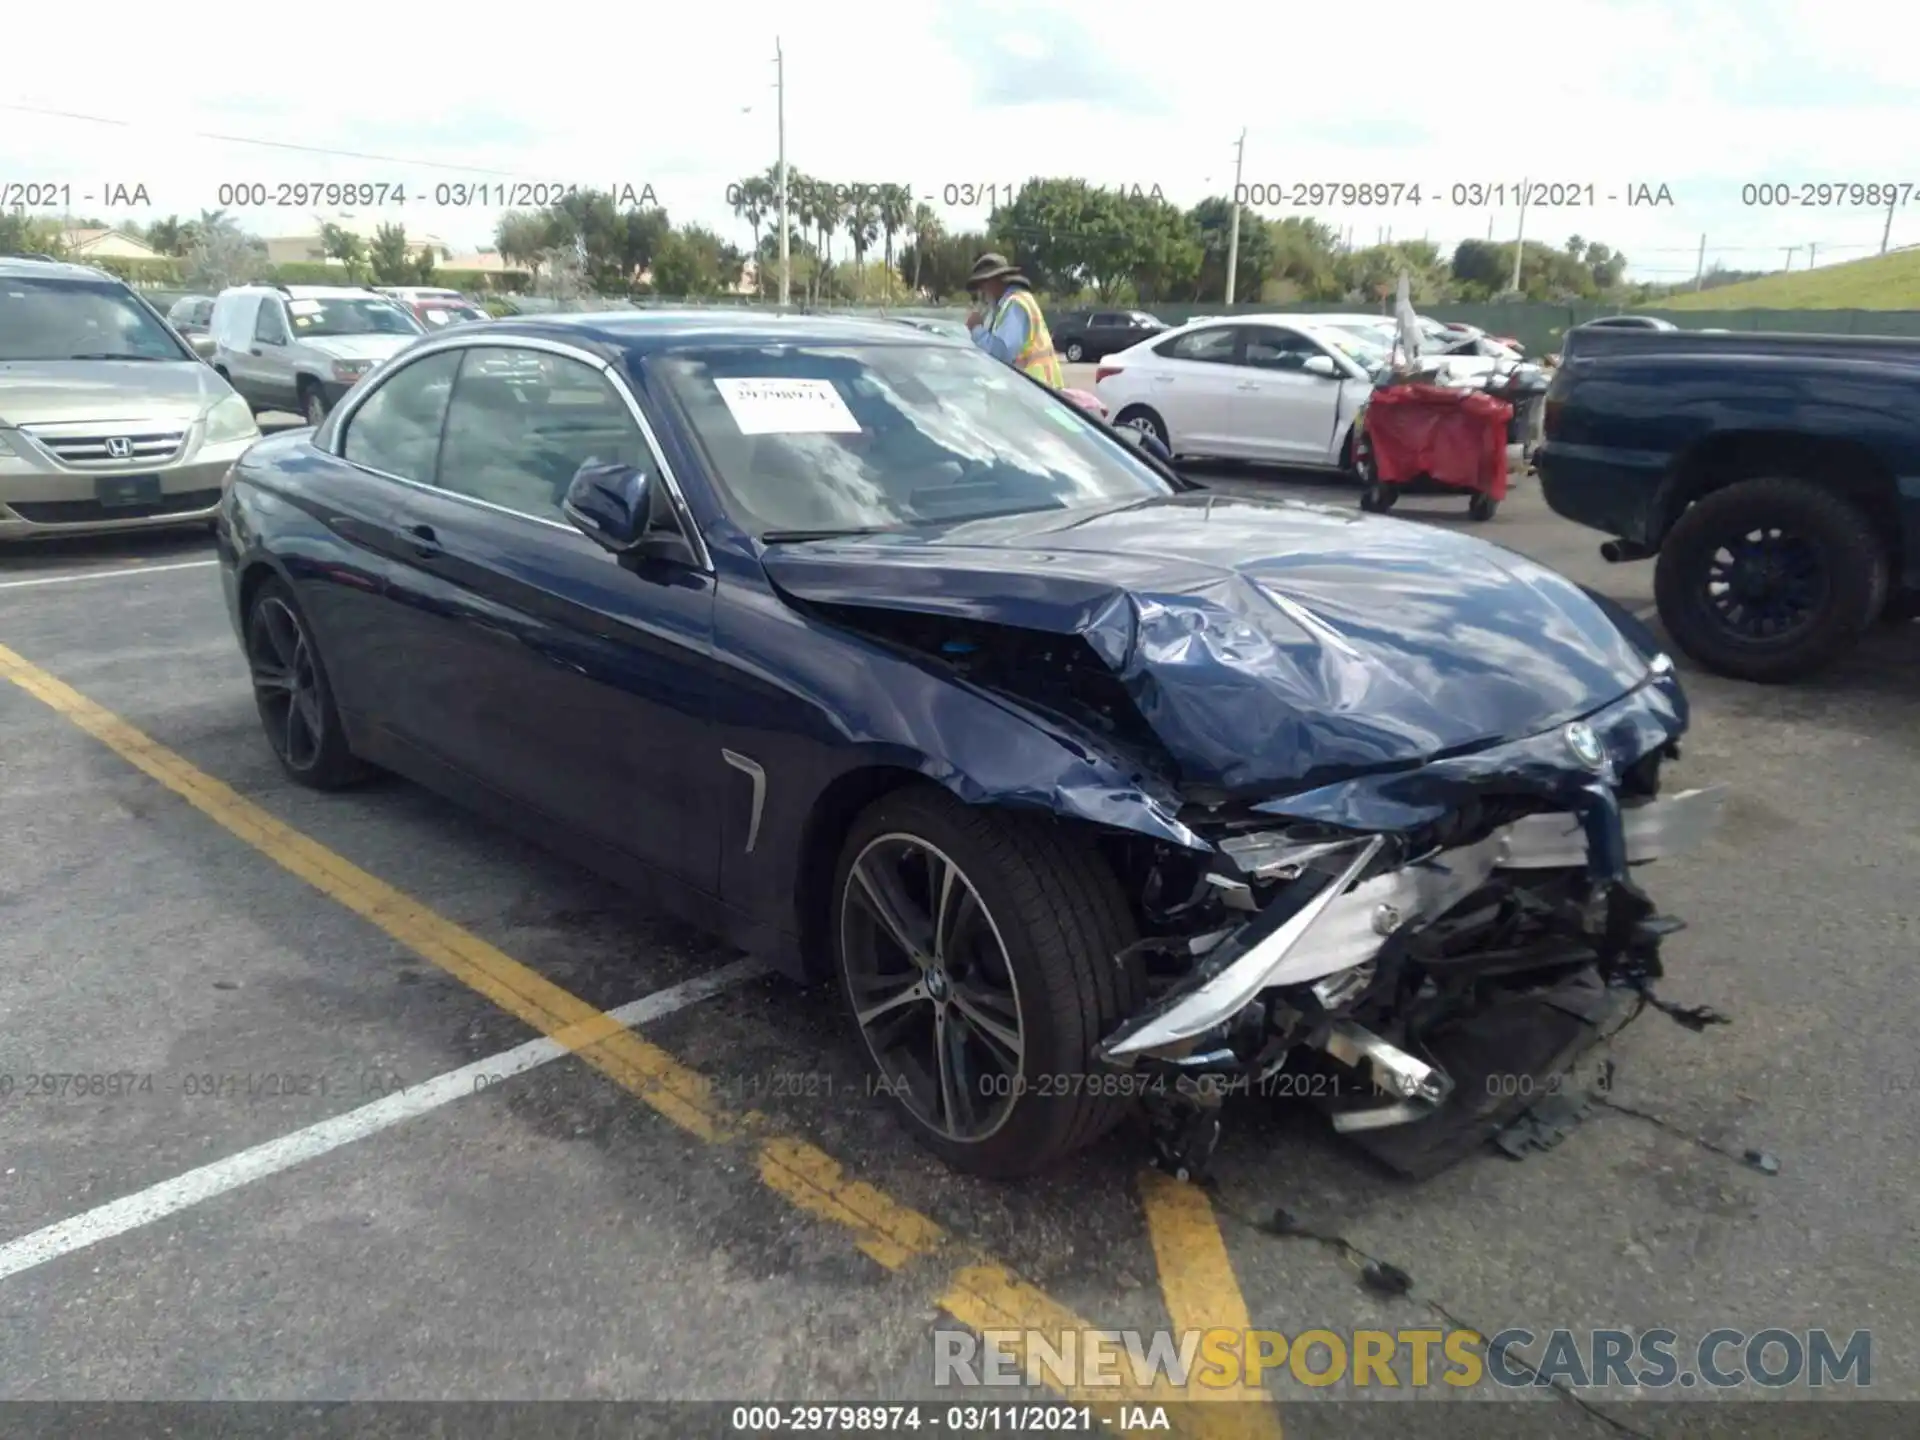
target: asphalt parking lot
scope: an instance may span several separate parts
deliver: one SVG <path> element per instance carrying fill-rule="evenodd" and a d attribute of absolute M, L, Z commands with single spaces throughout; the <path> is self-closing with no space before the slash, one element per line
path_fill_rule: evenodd
<path fill-rule="evenodd" d="M 1727 1011 L 1734 1024 L 1698 1035 L 1649 1013 L 1619 1039 L 1611 1098 L 1557 1147 L 1518 1163 L 1490 1153 L 1420 1185 L 1385 1177 L 1298 1107 L 1245 1101 L 1232 1116 L 1211 1195 L 1146 1174 L 1140 1143 L 1123 1133 L 1044 1181 L 999 1186 L 955 1176 L 917 1150 L 871 1094 L 833 993 L 798 991 L 564 864 L 398 780 L 322 797 L 285 783 L 263 742 L 204 536 L 68 544 L 0 554 L 0 1335 L 0 1399 L 952 1399 L 931 1388 L 932 1333 L 957 1326 L 1333 1329 L 1628 1327 L 1871 1330 L 1873 1398 L 1920 1400 L 1920 1213 L 1911 1184 L 1920 1126 L 1913 880 L 1920 857 L 1920 626 L 1889 627 L 1821 682 L 1771 691 L 1688 673 L 1697 717 L 1680 776 L 1733 787 L 1727 831 L 1705 853 L 1660 865 L 1650 886 L 1691 928 L 1668 945 L 1670 998 Z M 1646 611 L 1651 567 L 1610 567 L 1523 482 L 1484 533 Z M 1743 1407 L 1663 1406 L 1611 1389 L 1555 1404 L 1559 1435 L 1774 1434 Z M 1376 1407 L 1308 1404 L 1389 1393 L 1304 1386 L 1281 1374 L 1270 1387 L 1280 1411 L 1235 1411 L 1236 1435 L 1381 1434 Z M 1347 486 L 1244 468 L 1201 473 L 1220 488 L 1353 505 Z M 1404 1269 L 1412 1291 L 1386 1296 L 1359 1280 L 1366 1256 Z M 1466 526 L 1463 503 L 1407 500 L 1397 515 Z M 1275 1209 L 1343 1242 L 1272 1233 Z"/>

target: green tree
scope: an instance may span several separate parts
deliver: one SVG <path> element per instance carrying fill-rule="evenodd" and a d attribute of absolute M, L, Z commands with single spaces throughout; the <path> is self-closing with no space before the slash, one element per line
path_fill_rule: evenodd
<path fill-rule="evenodd" d="M 325 258 L 340 261 L 350 282 L 361 283 L 367 278 L 369 268 L 367 243 L 362 237 L 333 222 L 323 222 L 321 229 L 322 252 Z"/>
<path fill-rule="evenodd" d="M 885 263 L 890 292 L 893 284 L 895 251 L 897 239 L 907 228 L 914 218 L 915 207 L 911 188 L 902 184 L 887 184 L 882 186 L 879 201 L 879 221 L 883 235 Z"/>
<path fill-rule="evenodd" d="M 940 241 L 944 233 L 944 226 L 938 215 L 925 203 L 915 204 L 911 224 L 913 238 L 911 248 L 913 252 L 911 290 L 916 296 L 921 292 L 923 256 Z M 906 262 L 903 254 L 902 263 L 904 270 Z"/>
<path fill-rule="evenodd" d="M 192 244 L 193 236 L 192 222 L 184 222 L 176 215 L 170 215 L 162 219 L 156 220 L 147 227 L 146 242 L 161 254 L 183 258 Z"/>
<path fill-rule="evenodd" d="M 60 222 L 28 215 L 23 211 L 0 211 L 0 254 L 17 253 L 50 254 L 58 258 L 65 255 L 66 249 Z"/>
<path fill-rule="evenodd" d="M 1233 207 L 1228 197 L 1210 197 L 1193 208 L 1188 214 L 1202 247 L 1202 263 L 1192 289 L 1192 299 L 1224 298 Z M 1242 206 L 1235 271 L 1235 301 L 1258 301 L 1267 282 L 1274 274 L 1279 256 L 1270 230 L 1262 216 Z"/>
<path fill-rule="evenodd" d="M 524 268 L 532 275 L 537 276 L 555 243 L 553 226 L 548 216 L 537 212 L 509 211 L 500 217 L 495 229 L 495 245 L 498 252 L 509 264 Z"/>
<path fill-rule="evenodd" d="M 402 285 L 414 282 L 417 269 L 402 224 L 381 224 L 366 254 L 373 280 L 380 285 Z"/>
<path fill-rule="evenodd" d="M 857 297 L 864 300 L 865 278 L 865 255 L 879 235 L 881 210 L 877 197 L 861 192 L 854 196 L 844 209 L 844 222 L 855 257 Z"/>

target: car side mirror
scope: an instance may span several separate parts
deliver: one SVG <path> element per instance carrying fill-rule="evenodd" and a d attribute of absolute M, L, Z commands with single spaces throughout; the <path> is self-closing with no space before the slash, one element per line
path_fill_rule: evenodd
<path fill-rule="evenodd" d="M 198 334 L 189 338 L 189 344 L 196 354 L 203 359 L 211 359 L 217 348 L 217 343 L 211 334 Z"/>
<path fill-rule="evenodd" d="M 1301 367 L 1304 373 L 1329 378 L 1338 378 L 1341 372 L 1333 359 L 1325 355 L 1316 355 L 1308 358 Z"/>
<path fill-rule="evenodd" d="M 622 463 L 589 463 L 581 466 L 570 483 L 562 505 L 563 514 L 577 528 L 608 551 L 618 555 L 693 562 L 693 554 L 675 519 L 664 491 L 644 471 Z"/>

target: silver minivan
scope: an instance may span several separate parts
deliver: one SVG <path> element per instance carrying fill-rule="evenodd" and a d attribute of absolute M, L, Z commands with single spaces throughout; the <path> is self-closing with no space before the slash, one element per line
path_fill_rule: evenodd
<path fill-rule="evenodd" d="M 228 470 L 260 434 L 248 407 L 153 308 L 125 283 L 95 268 L 40 258 L 0 257 L 0 541 L 211 524 Z"/>
<path fill-rule="evenodd" d="M 405 347 L 426 330 L 407 310 L 372 289 L 346 286 L 252 285 L 227 289 L 217 297 L 210 322 L 213 366 L 256 411 L 295 412 L 316 426 L 352 386 L 382 361 Z"/>

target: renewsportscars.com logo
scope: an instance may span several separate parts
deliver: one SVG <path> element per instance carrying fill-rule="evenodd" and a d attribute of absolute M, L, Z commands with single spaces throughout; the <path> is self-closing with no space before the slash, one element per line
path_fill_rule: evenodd
<path fill-rule="evenodd" d="M 943 1330 L 934 1333 L 936 1386 L 1050 1386 L 1067 1390 L 1146 1389 L 1162 1382 L 1182 1390 L 1245 1390 L 1284 1380 L 1316 1389 L 1340 1384 L 1367 1389 L 1471 1388 L 1488 1382 L 1504 1388 L 1629 1388 L 1633 1389 L 1870 1386 L 1872 1333 L 1855 1330 L 1841 1339 L 1825 1329 L 1714 1329 L 1690 1345 L 1673 1329 L 1501 1330 L 1489 1338 L 1467 1328 L 1337 1331 L 1317 1327 L 1292 1334 L 1274 1330 L 1095 1331 Z"/>

